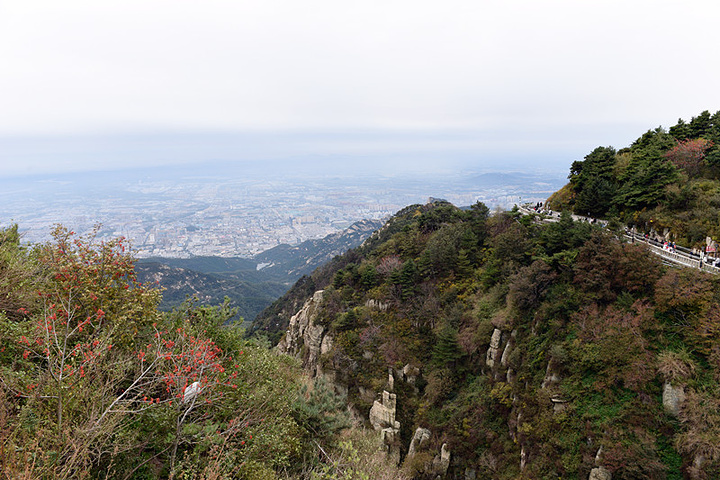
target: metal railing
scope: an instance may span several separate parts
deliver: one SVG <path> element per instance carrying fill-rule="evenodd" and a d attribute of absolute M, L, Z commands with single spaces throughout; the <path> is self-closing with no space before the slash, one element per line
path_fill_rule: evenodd
<path fill-rule="evenodd" d="M 658 255 L 665 261 L 672 264 L 690 268 L 694 268 L 712 274 L 720 274 L 720 265 L 716 266 L 715 263 L 709 263 L 698 254 L 687 248 L 680 246 L 676 246 L 672 248 L 667 248 L 663 243 L 629 231 L 625 231 L 625 238 L 632 242 L 645 244 L 652 253 Z M 518 205 L 519 210 L 526 214 L 535 215 L 542 221 L 546 223 L 557 222 L 559 218 L 560 214 L 557 212 L 543 210 L 537 211 L 528 205 Z M 572 215 L 573 220 L 593 223 L 596 220 L 585 217 L 576 215 Z M 597 221 L 600 225 L 605 226 L 607 222 L 601 221 Z"/>
<path fill-rule="evenodd" d="M 716 274 L 720 273 L 720 268 L 707 261 L 703 261 L 701 256 L 684 247 L 677 247 L 673 248 L 667 247 L 662 243 L 635 233 L 629 232 L 625 232 L 625 237 L 632 242 L 644 244 L 649 248 L 651 252 L 672 263 L 687 267 L 698 269 L 709 273 Z"/>

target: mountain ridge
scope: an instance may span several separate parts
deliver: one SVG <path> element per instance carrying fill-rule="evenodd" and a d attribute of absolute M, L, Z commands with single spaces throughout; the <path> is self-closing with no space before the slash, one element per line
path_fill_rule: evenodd
<path fill-rule="evenodd" d="M 186 298 L 195 298 L 203 305 L 217 305 L 224 302 L 225 297 L 230 298 L 230 306 L 238 308 L 238 316 L 246 319 L 248 326 L 261 311 L 272 303 L 303 275 L 311 272 L 332 258 L 358 245 L 383 223 L 373 220 L 363 220 L 354 223 L 346 229 L 318 240 L 309 240 L 294 246 L 280 245 L 249 259 L 236 257 L 197 257 L 172 259 L 166 258 L 144 258 L 137 261 L 137 273 L 141 282 L 151 282 L 164 288 L 161 309 L 168 310 L 179 306 Z M 269 264 L 263 268 L 259 268 L 264 263 Z"/>

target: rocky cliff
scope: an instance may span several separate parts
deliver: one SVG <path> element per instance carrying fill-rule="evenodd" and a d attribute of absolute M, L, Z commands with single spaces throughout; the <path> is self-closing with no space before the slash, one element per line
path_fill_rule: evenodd
<path fill-rule="evenodd" d="M 600 480 L 642 478 L 711 478 L 720 471 L 720 451 L 714 448 L 720 417 L 716 378 L 720 378 L 719 279 L 698 272 L 663 268 L 639 245 L 626 244 L 610 231 L 565 217 L 555 224 L 539 225 L 520 215 L 500 214 L 491 217 L 479 205 L 465 212 L 443 203 L 408 207 L 362 246 L 335 260 L 323 273 L 324 280 L 290 316 L 280 350 L 300 357 L 309 373 L 327 376 L 344 392 L 357 415 L 376 430 L 391 462 L 400 462 L 415 479 L 525 478 L 571 478 Z"/>

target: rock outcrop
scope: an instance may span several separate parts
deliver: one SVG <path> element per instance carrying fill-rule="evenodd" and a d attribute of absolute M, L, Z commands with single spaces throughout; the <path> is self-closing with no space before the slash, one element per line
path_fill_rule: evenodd
<path fill-rule="evenodd" d="M 664 384 L 662 400 L 664 408 L 671 414 L 676 416 L 679 414 L 681 406 L 685 399 L 685 394 L 683 386 L 674 386 L 667 382 Z"/>
<path fill-rule="evenodd" d="M 400 428 L 400 424 L 395 420 L 396 410 L 396 395 L 383 390 L 381 401 L 376 400 L 371 409 L 369 415 L 369 420 L 375 430 L 381 430 L 390 427 L 398 429 Z"/>
<path fill-rule="evenodd" d="M 402 375 L 406 382 L 414 386 L 417 380 L 420 375 L 420 368 L 414 367 L 409 364 L 404 366 L 402 371 Z"/>
<path fill-rule="evenodd" d="M 496 328 L 495 328 L 492 334 L 489 347 L 486 356 L 486 365 L 491 368 L 493 368 L 499 359 L 500 353 L 500 349 L 502 338 L 502 331 Z"/>
<path fill-rule="evenodd" d="M 432 465 L 433 473 L 443 478 L 447 473 L 450 463 L 450 452 L 447 447 L 447 443 L 443 443 L 441 449 L 440 453 L 434 457 Z"/>
<path fill-rule="evenodd" d="M 400 430 L 400 423 L 395 420 L 396 410 L 396 395 L 383 390 L 381 401 L 375 401 L 369 413 L 369 420 L 375 430 L 380 432 L 381 442 L 392 461 L 397 464 L 400 459 L 400 451 L 396 441 L 395 442 Z"/>
<path fill-rule="evenodd" d="M 591 470 L 588 480 L 612 480 L 612 473 L 603 467 L 596 467 Z"/>
<path fill-rule="evenodd" d="M 319 290 L 306 302 L 298 313 L 291 317 L 290 324 L 285 336 L 280 342 L 277 347 L 280 352 L 302 358 L 304 368 L 316 375 L 320 374 L 318 361 L 321 354 L 326 353 L 332 348 L 332 338 L 328 335 L 324 335 L 325 327 L 314 324 L 315 314 L 323 298 L 323 290 Z"/>
<path fill-rule="evenodd" d="M 429 429 L 418 427 L 416 430 L 409 447 L 406 459 L 411 460 L 416 454 L 419 450 L 426 446 L 429 441 L 431 436 L 431 432 Z"/>

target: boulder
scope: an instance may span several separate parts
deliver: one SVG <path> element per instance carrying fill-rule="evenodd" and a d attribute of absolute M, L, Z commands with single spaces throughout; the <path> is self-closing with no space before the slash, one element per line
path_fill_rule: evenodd
<path fill-rule="evenodd" d="M 673 415 L 677 416 L 685 399 L 684 387 L 680 386 L 674 386 L 667 382 L 664 385 L 662 398 L 664 409 Z"/>
<path fill-rule="evenodd" d="M 612 480 L 612 474 L 608 470 L 603 467 L 596 467 L 591 470 L 588 480 Z"/>

